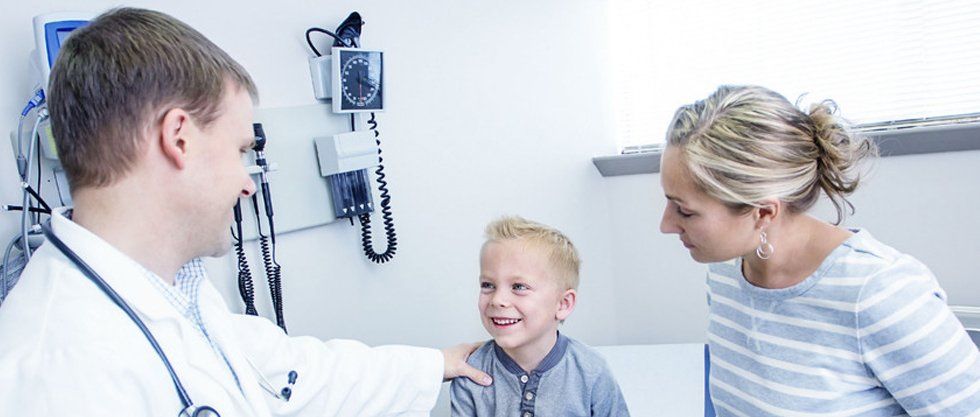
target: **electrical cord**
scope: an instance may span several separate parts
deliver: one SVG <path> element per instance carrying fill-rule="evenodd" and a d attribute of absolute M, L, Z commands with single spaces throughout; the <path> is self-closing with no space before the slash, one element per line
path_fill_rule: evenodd
<path fill-rule="evenodd" d="M 41 183 L 41 149 L 37 148 L 36 153 L 38 160 L 38 179 L 37 192 L 30 185 L 30 168 L 35 152 L 35 147 L 38 141 L 38 133 L 39 125 L 48 118 L 47 110 L 42 106 L 45 101 L 44 91 L 36 85 L 33 94 L 21 112 L 18 121 L 16 136 L 16 164 L 21 181 L 22 195 L 22 206 L 7 205 L 3 208 L 9 211 L 21 210 L 21 216 L 20 235 L 11 239 L 4 252 L 3 262 L 0 266 L 0 304 L 4 300 L 16 281 L 31 255 L 30 239 L 29 230 L 33 230 L 40 219 L 40 214 L 50 214 L 51 210 L 47 203 L 40 197 Z M 38 109 L 30 137 L 27 152 L 24 152 L 24 139 L 23 134 L 24 124 L 33 109 Z M 19 241 L 22 255 L 12 260 L 11 253 Z M 38 202 L 43 208 L 34 208 L 34 201 Z M 17 265 L 11 266 L 11 261 L 16 261 Z"/>
<path fill-rule="evenodd" d="M 278 263 L 276 255 L 276 236 L 271 205 L 268 183 L 263 183 L 262 188 L 266 211 L 266 215 L 269 225 L 269 234 L 267 239 L 263 243 L 262 251 L 263 255 L 263 260 L 269 280 L 270 290 L 273 294 L 273 303 L 277 319 L 277 324 L 286 332 L 286 328 L 284 318 L 282 294 L 282 282 L 281 265 Z"/>
<path fill-rule="evenodd" d="M 281 267 L 276 259 L 276 237 L 272 201 L 267 172 L 269 168 L 265 155 L 265 147 L 267 140 L 261 123 L 253 123 L 253 130 L 255 138 L 253 149 L 255 153 L 255 162 L 260 168 L 260 185 L 265 213 L 269 226 L 269 236 L 261 233 L 261 221 L 256 193 L 252 195 L 253 206 L 259 231 L 261 252 L 275 312 L 277 324 L 286 332 L 283 310 L 281 275 Z"/>
<path fill-rule="evenodd" d="M 377 128 L 378 124 L 373 111 L 368 122 L 370 129 L 374 134 L 378 148 L 378 166 L 375 172 L 381 199 L 380 203 L 387 244 L 385 251 L 379 254 L 374 251 L 371 233 L 371 222 L 370 213 L 366 213 L 359 216 L 361 228 L 362 245 L 366 256 L 375 263 L 384 263 L 393 259 L 397 248 L 397 240 L 392 211 L 390 204 L 390 196 L 385 177 L 382 153 L 380 146 L 381 142 L 379 138 L 380 134 Z"/>
<path fill-rule="evenodd" d="M 36 86 L 32 97 L 25 106 L 20 115 L 18 120 L 17 141 L 17 154 L 16 156 L 18 172 L 22 179 L 27 175 L 27 170 L 29 166 L 27 163 L 23 148 L 23 124 L 32 110 L 44 103 L 45 97 L 43 90 Z M 39 113 L 37 117 L 42 117 Z"/>
<path fill-rule="evenodd" d="M 17 136 L 16 134 L 17 140 L 16 139 L 17 148 L 15 158 L 19 176 L 23 178 L 26 173 L 27 168 L 26 159 L 23 149 L 23 125 L 27 118 L 26 115 L 21 115 L 18 119 Z"/>
<path fill-rule="evenodd" d="M 310 35 L 315 32 L 325 34 L 331 36 L 335 41 L 331 46 L 340 47 L 358 48 L 361 29 L 364 23 L 359 14 L 355 11 L 350 14 L 337 28 L 334 32 L 324 29 L 316 27 L 309 28 L 306 32 L 306 39 L 310 48 L 318 58 L 322 55 L 313 44 Z"/>
<path fill-rule="evenodd" d="M 41 147 L 39 146 L 36 151 L 37 163 L 37 184 L 35 196 L 38 202 L 44 206 L 50 213 L 50 209 L 40 196 L 42 189 L 42 166 Z M 40 224 L 40 214 L 35 211 L 34 224 Z M 40 138 L 36 139 L 40 141 Z"/>
<path fill-rule="evenodd" d="M 245 305 L 245 314 L 256 316 L 258 315 L 254 302 L 254 284 L 250 268 L 244 250 L 241 205 L 239 201 L 234 207 L 235 227 L 231 232 L 235 241 L 234 245 L 237 258 L 237 262 L 239 289 L 242 299 Z"/>
<path fill-rule="evenodd" d="M 36 84 L 32 97 L 25 106 L 22 110 L 21 117 L 25 117 L 29 114 L 31 110 L 41 105 L 46 99 L 46 97 L 43 90 L 40 86 Z"/>
<path fill-rule="evenodd" d="M 47 213 L 51 213 L 51 208 L 39 194 L 28 184 L 25 188 L 26 192 L 32 196 L 41 206 L 43 208 L 36 208 L 32 206 L 34 205 L 29 206 L 30 211 L 36 213 L 42 212 Z M 23 206 L 8 206 L 11 207 L 16 207 L 17 210 L 23 210 Z"/>
<path fill-rule="evenodd" d="M 21 206 L 29 209 L 21 211 L 21 228 L 22 246 L 26 260 L 30 261 L 31 252 L 28 240 L 28 220 L 30 213 L 30 197 L 37 194 L 32 194 L 30 185 L 29 170 L 25 169 L 22 175 L 21 182 L 23 197 Z M 30 138 L 31 138 L 27 154 L 27 162 L 26 166 L 30 167 L 33 158 L 34 148 L 38 142 L 37 137 L 38 126 L 49 116 L 46 111 L 42 106 L 38 111 Z"/>
<path fill-rule="evenodd" d="M 38 214 L 50 214 L 52 211 L 44 208 L 30 207 L 29 206 L 28 210 L 33 213 Z M 3 209 L 7 211 L 20 211 L 25 209 L 21 206 L 11 205 L 3 205 Z"/>
<path fill-rule="evenodd" d="M 253 194 L 251 199 L 254 213 L 256 217 L 256 224 L 258 231 L 259 242 L 264 266 L 270 290 L 270 295 L 272 299 L 277 325 L 285 331 L 286 329 L 283 314 L 281 288 L 281 266 L 275 261 L 273 251 L 271 247 L 269 237 L 263 233 L 261 224 L 258 200 L 257 195 Z"/>
<path fill-rule="evenodd" d="M 328 30 L 316 27 L 312 27 L 307 30 L 305 35 L 308 45 L 317 57 L 321 57 L 322 55 L 313 44 L 312 40 L 310 35 L 315 32 L 325 34 L 330 36 L 340 43 L 346 47 L 351 47 L 354 45 L 349 44 L 337 35 L 334 33 Z"/>

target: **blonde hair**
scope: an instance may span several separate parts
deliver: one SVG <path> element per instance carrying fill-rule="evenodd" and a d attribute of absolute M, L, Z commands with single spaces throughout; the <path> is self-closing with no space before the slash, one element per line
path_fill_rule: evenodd
<path fill-rule="evenodd" d="M 849 133 L 843 120 L 836 117 L 837 105 L 829 100 L 811 105 L 806 114 L 777 93 L 759 86 L 722 86 L 707 98 L 678 108 L 667 132 L 667 145 L 679 147 L 696 184 L 707 193 L 737 211 L 745 211 L 767 198 L 776 198 L 786 203 L 791 211 L 804 212 L 814 205 L 822 192 L 828 196 L 837 211 L 837 225 L 855 208 L 846 197 L 857 189 L 861 176 L 856 169 L 863 159 L 877 155 L 877 148 L 873 142 Z"/>
<path fill-rule="evenodd" d="M 485 231 L 487 242 L 498 242 L 506 240 L 522 240 L 538 245 L 546 251 L 549 259 L 556 272 L 560 284 L 567 289 L 577 289 L 579 282 L 579 270 L 581 262 L 577 251 L 570 239 L 558 230 L 549 226 L 522 218 L 518 216 L 505 216 L 488 224 Z"/>

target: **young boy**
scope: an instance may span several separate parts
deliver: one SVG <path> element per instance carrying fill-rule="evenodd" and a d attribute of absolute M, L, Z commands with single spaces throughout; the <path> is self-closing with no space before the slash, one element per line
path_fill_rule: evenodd
<path fill-rule="evenodd" d="M 451 389 L 452 416 L 518 416 L 522 417 L 573 416 L 628 416 L 627 407 L 619 388 L 602 358 L 590 348 L 559 333 L 558 326 L 573 312 L 576 302 L 580 259 L 569 238 L 553 228 L 517 217 L 506 217 L 488 224 L 486 231 L 487 239 L 481 251 L 480 295 L 478 305 L 483 324 L 493 338 L 470 356 L 468 363 L 490 374 L 495 383 L 485 388 L 462 378 L 454 379 Z"/>

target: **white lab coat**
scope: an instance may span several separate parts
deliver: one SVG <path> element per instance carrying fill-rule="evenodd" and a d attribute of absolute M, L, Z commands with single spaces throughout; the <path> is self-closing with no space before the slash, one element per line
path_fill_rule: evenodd
<path fill-rule="evenodd" d="M 265 318 L 232 314 L 210 281 L 202 284 L 200 298 L 201 314 L 212 337 L 219 343 L 240 380 L 241 391 L 224 361 L 219 358 L 191 322 L 178 312 L 141 273 L 140 266 L 104 241 L 59 214 L 52 216 L 53 231 L 125 299 L 142 319 L 161 345 L 195 405 L 211 405 L 224 417 L 247 416 L 427 416 L 436 401 L 442 381 L 443 358 L 439 350 L 399 346 L 371 348 L 358 342 L 339 340 L 324 342 L 311 337 L 289 337 Z M 18 283 L 0 309 L 0 416 L 176 416 L 182 407 L 168 372 L 138 327 L 63 255 L 51 243 L 45 243 L 34 255 Z M 298 374 L 290 401 L 277 400 L 260 387 L 258 374 L 246 361 L 250 360 L 278 391 L 287 385 L 287 374 L 294 369 Z"/>

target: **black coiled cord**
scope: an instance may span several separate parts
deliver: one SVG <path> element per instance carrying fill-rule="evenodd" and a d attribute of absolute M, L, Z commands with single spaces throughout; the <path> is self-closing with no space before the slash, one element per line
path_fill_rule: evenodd
<path fill-rule="evenodd" d="M 264 266 L 268 282 L 277 324 L 285 333 L 286 327 L 284 320 L 281 283 L 281 267 L 275 260 L 274 248 L 270 243 L 269 237 L 262 232 L 257 195 L 253 193 L 252 197 L 253 209 L 257 219 L 256 223 L 258 230 L 259 242 Z"/>
<path fill-rule="evenodd" d="M 254 283 L 244 250 L 243 244 L 241 208 L 240 203 L 236 203 L 234 210 L 236 225 L 232 232 L 232 236 L 235 241 L 234 245 L 237 258 L 238 278 L 239 288 L 240 294 L 245 305 L 245 314 L 256 316 L 258 314 L 254 304 Z"/>
<path fill-rule="evenodd" d="M 235 244 L 235 249 L 238 259 L 239 289 L 245 305 L 245 314 L 256 316 L 258 315 L 257 310 L 254 304 L 254 285 L 250 270 L 245 255 L 242 242 L 239 239 Z"/>
<path fill-rule="evenodd" d="M 397 240 L 392 211 L 390 204 L 390 197 L 385 178 L 382 153 L 380 146 L 379 132 L 377 128 L 378 124 L 373 111 L 368 122 L 370 129 L 374 134 L 378 148 L 378 157 L 379 163 L 375 172 L 379 186 L 381 201 L 380 203 L 387 242 L 387 247 L 385 251 L 379 254 L 374 251 L 371 234 L 371 220 L 369 212 L 358 216 L 361 226 L 362 245 L 367 258 L 376 263 L 384 263 L 393 259 L 397 248 Z"/>
<path fill-rule="evenodd" d="M 264 235 L 259 238 L 263 261 L 268 279 L 270 291 L 276 318 L 277 325 L 285 331 L 286 329 L 283 315 L 282 300 L 281 277 L 281 267 L 274 259 L 273 251 L 270 244 L 269 237 Z"/>

